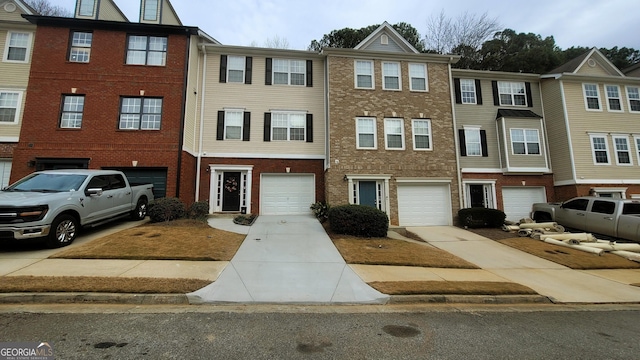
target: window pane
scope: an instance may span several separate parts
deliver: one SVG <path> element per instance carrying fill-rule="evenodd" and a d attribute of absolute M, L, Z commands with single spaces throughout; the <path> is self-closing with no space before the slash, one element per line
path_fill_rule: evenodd
<path fill-rule="evenodd" d="M 402 136 L 400 135 L 394 135 L 391 134 L 387 135 L 387 146 L 390 148 L 402 148 Z"/>
<path fill-rule="evenodd" d="M 130 36 L 129 39 L 128 49 L 131 50 L 147 50 L 147 37 L 145 36 Z"/>
<path fill-rule="evenodd" d="M 520 142 L 514 142 L 513 144 L 513 148 L 514 154 L 526 154 L 525 151 L 525 144 Z"/>
<path fill-rule="evenodd" d="M 80 4 L 79 15 L 82 16 L 92 16 L 93 14 L 95 0 L 80 0 Z"/>
<path fill-rule="evenodd" d="M 374 135 L 372 134 L 359 134 L 359 146 L 362 147 L 368 147 L 373 148 L 374 146 Z"/>
<path fill-rule="evenodd" d="M 357 86 L 363 88 L 372 88 L 373 86 L 372 81 L 372 77 L 368 75 L 358 75 L 357 80 L 359 81 L 358 82 Z"/>
<path fill-rule="evenodd" d="M 273 80 L 274 84 L 287 84 L 289 83 L 288 78 L 288 73 L 284 73 L 274 72 Z"/>
<path fill-rule="evenodd" d="M 119 128 L 122 129 L 138 129 L 138 127 L 140 116 L 136 114 L 122 114 L 120 117 L 120 123 Z"/>
<path fill-rule="evenodd" d="M 8 49 L 7 59 L 9 60 L 18 61 L 22 61 L 26 60 L 26 48 L 20 48 L 12 47 Z"/>
<path fill-rule="evenodd" d="M 415 90 L 426 90 L 426 83 L 425 79 L 421 78 L 412 78 L 412 89 Z"/>
<path fill-rule="evenodd" d="M 145 0 L 145 9 L 143 19 L 149 21 L 153 21 L 157 20 L 158 4 L 158 0 Z"/>
<path fill-rule="evenodd" d="M 150 37 L 149 40 L 149 50 L 153 51 L 157 51 L 166 52 L 167 48 L 167 38 L 165 37 Z"/>
<path fill-rule="evenodd" d="M 77 47 L 90 47 L 92 43 L 92 33 L 88 32 L 74 32 L 73 35 L 72 42 L 72 46 Z"/>
<path fill-rule="evenodd" d="M 162 52 L 149 52 L 147 60 L 147 65 L 151 65 L 164 66 L 166 63 L 166 53 Z"/>
<path fill-rule="evenodd" d="M 429 136 L 421 135 L 416 135 L 415 138 L 415 144 L 416 148 L 421 149 L 429 149 L 430 147 L 430 138 Z"/>
<path fill-rule="evenodd" d="M 273 140 L 287 140 L 287 129 L 285 128 L 273 128 L 272 132 Z"/>

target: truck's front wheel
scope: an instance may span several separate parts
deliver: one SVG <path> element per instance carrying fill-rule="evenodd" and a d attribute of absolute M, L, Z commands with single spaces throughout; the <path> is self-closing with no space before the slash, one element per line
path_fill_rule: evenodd
<path fill-rule="evenodd" d="M 144 199 L 139 199 L 136 205 L 136 208 L 132 211 L 131 216 L 133 220 L 142 220 L 146 217 L 147 213 L 148 207 L 147 201 Z"/>
<path fill-rule="evenodd" d="M 67 214 L 62 214 L 55 218 L 52 224 L 49 235 L 46 242 L 48 247 L 55 248 L 66 246 L 72 243 L 76 239 L 78 228 L 78 222 L 75 217 Z"/>

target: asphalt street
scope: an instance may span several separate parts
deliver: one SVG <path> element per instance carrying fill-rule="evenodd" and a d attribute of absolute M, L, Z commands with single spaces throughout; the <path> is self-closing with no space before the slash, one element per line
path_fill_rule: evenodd
<path fill-rule="evenodd" d="M 640 333 L 640 305 L 580 306 L 513 306 L 507 307 L 485 306 L 352 306 L 312 307 L 271 306 L 259 307 L 226 306 L 142 307 L 61 305 L 51 306 L 15 306 L 0 306 L 0 341 L 46 341 L 53 345 L 56 359 L 295 359 L 614 359 L 637 359 L 640 352 L 638 337 Z"/>

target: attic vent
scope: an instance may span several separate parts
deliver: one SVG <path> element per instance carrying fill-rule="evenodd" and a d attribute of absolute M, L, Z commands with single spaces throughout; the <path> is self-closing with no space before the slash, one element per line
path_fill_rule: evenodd
<path fill-rule="evenodd" d="M 16 5 L 13 3 L 9 3 L 11 2 L 4 4 L 4 10 L 7 12 L 11 13 L 15 11 L 16 9 Z"/>
<path fill-rule="evenodd" d="M 387 35 L 381 35 L 381 44 L 384 45 L 388 45 L 389 42 L 388 37 Z"/>
<path fill-rule="evenodd" d="M 595 67 L 597 63 L 596 62 L 594 59 L 589 59 L 587 62 L 588 66 L 593 68 L 594 67 Z"/>

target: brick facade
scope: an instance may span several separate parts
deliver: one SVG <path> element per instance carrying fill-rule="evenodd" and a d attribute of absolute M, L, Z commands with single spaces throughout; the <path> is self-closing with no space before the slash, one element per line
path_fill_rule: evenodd
<path fill-rule="evenodd" d="M 14 150 L 17 145 L 16 143 L 0 143 L 0 158 L 12 158 L 13 156 Z"/>
<path fill-rule="evenodd" d="M 329 168 L 326 173 L 327 201 L 332 205 L 349 204 L 350 189 L 347 182 L 343 180 L 346 174 L 372 175 L 391 175 L 388 194 L 390 207 L 388 213 L 392 226 L 399 223 L 396 178 L 441 179 L 450 182 L 453 218 L 459 209 L 459 184 L 457 172 L 456 148 L 454 138 L 452 108 L 448 65 L 440 63 L 428 63 L 428 92 L 409 92 L 408 62 L 426 62 L 422 60 L 400 61 L 403 91 L 392 91 L 382 90 L 381 60 L 374 61 L 375 90 L 354 89 L 354 58 L 330 55 L 328 59 L 329 85 L 329 137 L 330 155 Z M 356 117 L 372 117 L 376 118 L 377 134 L 377 150 L 356 149 Z M 385 150 L 384 118 L 403 118 L 405 150 Z M 433 151 L 413 151 L 412 120 L 422 118 L 431 120 Z"/>
<path fill-rule="evenodd" d="M 552 174 L 540 175 L 507 175 L 492 173 L 463 173 L 462 176 L 463 180 L 495 180 L 496 199 L 497 203 L 495 204 L 497 209 L 504 209 L 504 204 L 502 194 L 502 187 L 544 187 L 546 192 L 546 197 L 548 202 L 557 201 L 554 189 L 553 176 Z"/>
<path fill-rule="evenodd" d="M 14 154 L 14 165 L 11 178 L 12 182 L 36 169 L 27 165 L 39 158 L 89 158 L 89 168 L 96 169 L 104 167 L 131 167 L 134 160 L 138 167 L 153 168 L 168 168 L 166 196 L 176 196 L 178 173 L 178 161 L 184 102 L 186 50 L 188 45 L 188 36 L 159 33 L 157 27 L 138 24 L 126 28 L 92 29 L 93 37 L 90 62 L 86 63 L 68 62 L 68 53 L 73 19 L 68 26 L 38 24 L 20 139 Z M 120 102 L 122 96 L 131 97 L 162 97 L 162 121 L 160 130 L 119 130 Z M 166 66 L 125 65 L 127 34 L 134 33 L 168 37 Z M 80 129 L 63 129 L 59 126 L 63 95 L 85 95 L 82 125 Z"/>

